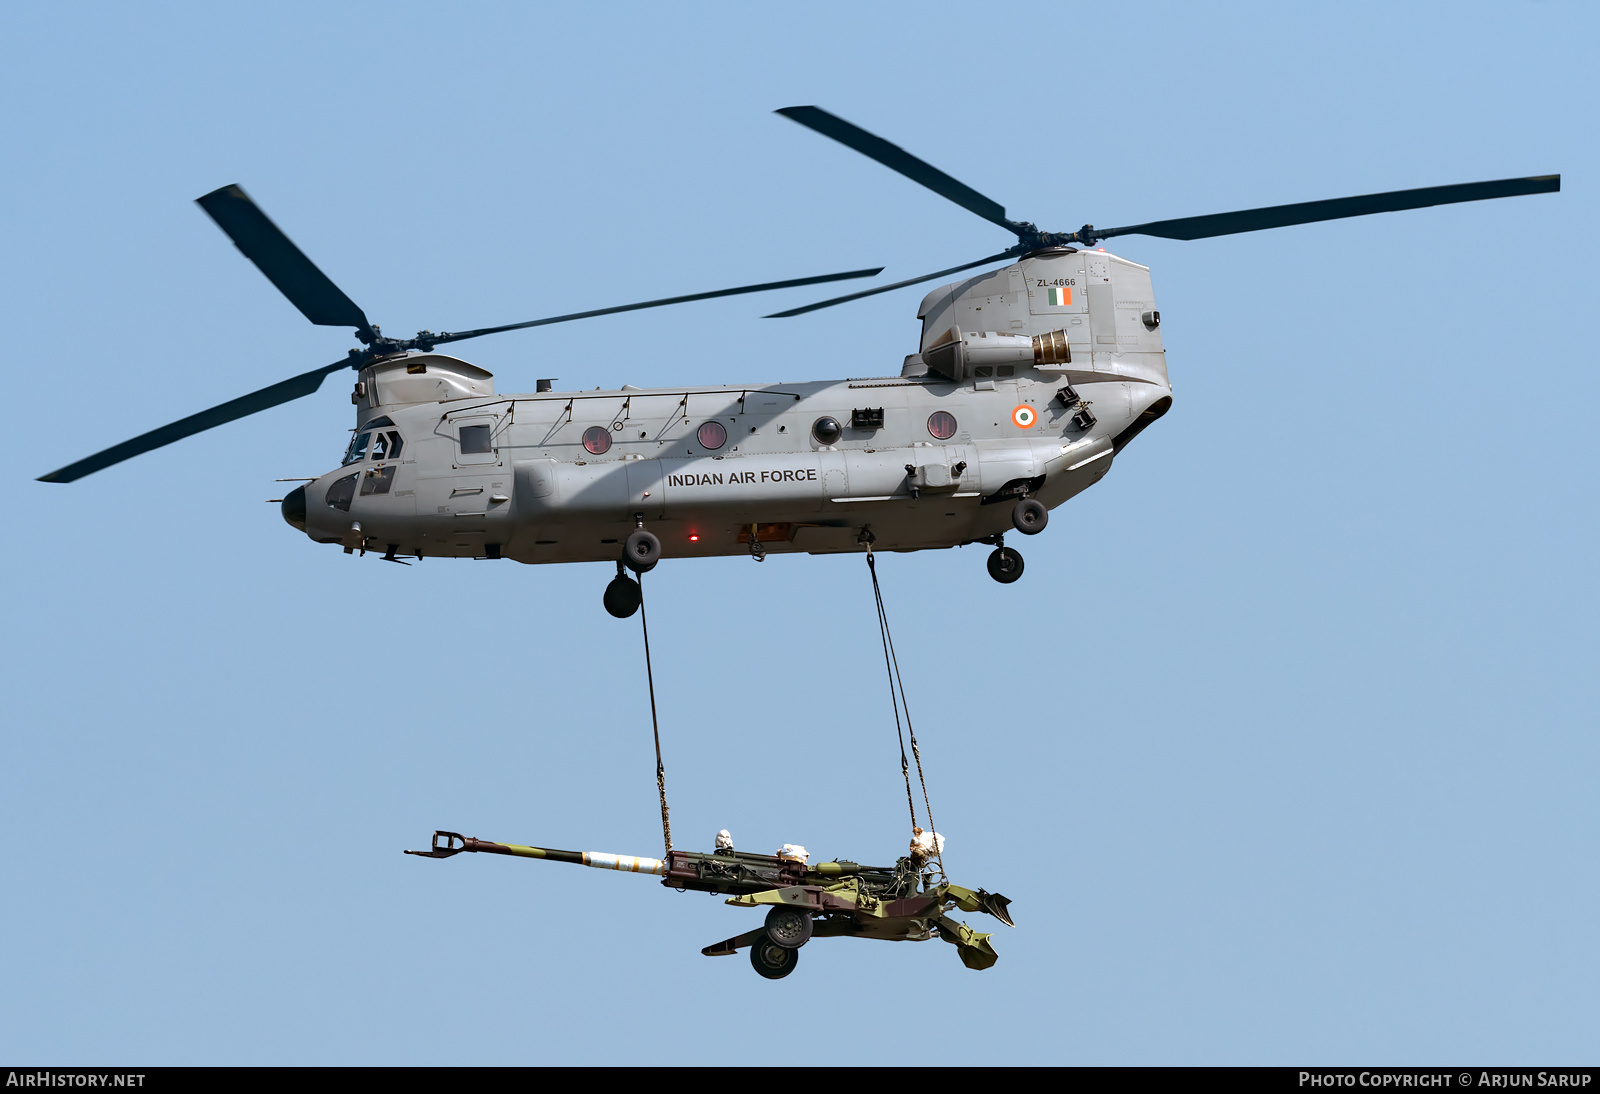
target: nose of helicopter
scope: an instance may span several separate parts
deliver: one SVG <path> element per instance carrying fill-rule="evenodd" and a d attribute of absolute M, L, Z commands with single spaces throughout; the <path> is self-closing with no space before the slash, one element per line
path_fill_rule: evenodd
<path fill-rule="evenodd" d="M 286 522 L 302 532 L 306 530 L 307 505 L 305 487 L 301 485 L 288 492 L 283 499 L 281 505 L 282 516 Z"/>

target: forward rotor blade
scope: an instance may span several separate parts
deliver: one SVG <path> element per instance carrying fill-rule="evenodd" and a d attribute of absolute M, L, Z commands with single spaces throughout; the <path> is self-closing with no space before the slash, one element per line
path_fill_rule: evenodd
<path fill-rule="evenodd" d="M 314 393 L 328 374 L 350 366 L 349 360 L 342 360 L 270 386 L 151 431 L 40 477 L 41 482 L 71 482 L 115 464 L 187 437 L 266 409 Z"/>
<path fill-rule="evenodd" d="M 792 317 L 835 305 L 917 284 L 994 262 L 1015 257 L 1020 248 L 1012 248 L 979 260 L 896 283 L 876 287 L 859 292 L 822 301 L 766 316 L 772 318 Z"/>
<path fill-rule="evenodd" d="M 815 106 L 798 106 L 779 109 L 775 112 L 843 144 L 905 176 L 981 217 L 1015 232 L 1019 226 L 1006 218 L 1004 207 L 899 147 Z"/>
<path fill-rule="evenodd" d="M 372 328 L 361 309 L 332 282 L 260 209 L 237 184 L 222 187 L 196 200 L 233 242 L 313 324 L 352 327 L 363 333 L 365 342 L 373 336 Z"/>
<path fill-rule="evenodd" d="M 883 271 L 881 267 L 789 280 L 750 285 L 727 289 L 673 297 L 557 316 L 525 322 L 461 332 L 446 332 L 428 340 L 435 345 L 491 334 L 552 324 L 610 314 L 723 297 L 875 276 Z"/>
<path fill-rule="evenodd" d="M 1134 234 L 1189 240 L 1422 207 L 1560 191 L 1560 175 L 1552 175 L 1430 187 L 1276 206 L 1218 214 L 1166 220 L 1093 232 L 1097 238 Z"/>

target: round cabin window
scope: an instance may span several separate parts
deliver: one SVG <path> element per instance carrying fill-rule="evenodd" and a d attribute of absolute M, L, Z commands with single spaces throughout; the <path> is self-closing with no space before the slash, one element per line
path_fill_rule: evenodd
<path fill-rule="evenodd" d="M 831 445 L 837 442 L 842 434 L 842 427 L 836 418 L 825 416 L 817 420 L 813 426 L 813 436 L 820 444 Z"/>
<path fill-rule="evenodd" d="M 935 411 L 929 418 L 927 422 L 927 429 L 934 438 L 941 440 L 947 440 L 953 437 L 957 430 L 957 422 L 954 416 L 944 411 Z"/>
<path fill-rule="evenodd" d="M 607 452 L 612 444 L 612 435 L 602 426 L 593 426 L 584 431 L 583 438 L 583 445 L 588 452 L 595 455 L 601 455 Z"/>
<path fill-rule="evenodd" d="M 721 448 L 727 441 L 727 431 L 721 423 L 714 421 L 707 421 L 701 425 L 697 431 L 697 439 L 701 446 L 708 450 L 715 450 Z"/>

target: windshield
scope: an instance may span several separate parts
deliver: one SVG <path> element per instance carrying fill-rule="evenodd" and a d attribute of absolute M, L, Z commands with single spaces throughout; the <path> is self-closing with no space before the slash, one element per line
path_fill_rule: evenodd
<path fill-rule="evenodd" d="M 361 460 L 365 454 L 371 436 L 371 432 L 361 432 L 354 437 L 341 463 L 347 464 Z"/>

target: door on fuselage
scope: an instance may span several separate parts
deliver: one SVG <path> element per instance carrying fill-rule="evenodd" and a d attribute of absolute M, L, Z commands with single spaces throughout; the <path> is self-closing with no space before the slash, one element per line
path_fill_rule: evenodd
<path fill-rule="evenodd" d="M 425 477 L 419 475 L 417 487 L 417 512 L 427 519 L 431 551 L 439 554 L 494 558 L 509 539 L 511 499 L 514 480 L 508 455 L 501 451 L 505 423 L 499 414 L 469 411 L 441 422 L 435 436 L 446 444 L 436 446 L 436 458 L 428 461 Z"/>

